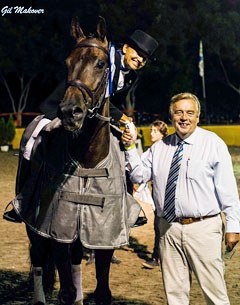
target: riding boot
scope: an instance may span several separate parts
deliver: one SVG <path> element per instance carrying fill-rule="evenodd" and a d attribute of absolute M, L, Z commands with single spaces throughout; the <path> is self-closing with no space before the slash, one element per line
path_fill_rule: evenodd
<path fill-rule="evenodd" d="M 60 264 L 57 267 L 59 276 L 60 284 L 60 288 L 59 295 L 58 297 L 61 305 L 74 305 L 76 298 L 76 289 L 73 283 L 71 265 L 68 261 L 64 263 Z"/>
<path fill-rule="evenodd" d="M 94 296 L 96 305 L 111 305 L 112 303 L 112 296 L 111 291 L 109 285 L 109 274 L 110 270 L 111 260 L 114 250 L 95 250 L 95 262 L 96 270 L 97 286 L 94 292 Z"/>
<path fill-rule="evenodd" d="M 76 297 L 75 304 L 73 305 L 83 305 L 83 299 L 82 282 L 82 275 L 81 264 L 77 265 L 72 265 L 72 273 L 73 283 L 76 289 Z"/>
<path fill-rule="evenodd" d="M 42 268 L 40 267 L 33 267 L 33 273 L 34 289 L 33 304 L 36 305 L 43 305 L 46 303 L 45 296 L 43 288 L 42 277 Z"/>

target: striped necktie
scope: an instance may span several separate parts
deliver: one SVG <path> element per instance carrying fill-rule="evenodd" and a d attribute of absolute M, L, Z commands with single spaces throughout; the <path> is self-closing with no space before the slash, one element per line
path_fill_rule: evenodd
<path fill-rule="evenodd" d="M 183 157 L 183 149 L 184 141 L 177 144 L 178 146 L 174 154 L 169 172 L 167 183 L 166 185 L 165 196 L 164 206 L 163 217 L 170 223 L 176 220 L 175 207 L 175 197 L 176 185 L 178 177 L 181 164 L 181 161 Z"/>

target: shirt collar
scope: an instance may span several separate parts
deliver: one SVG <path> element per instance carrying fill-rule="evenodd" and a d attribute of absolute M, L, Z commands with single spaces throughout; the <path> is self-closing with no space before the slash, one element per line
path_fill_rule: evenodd
<path fill-rule="evenodd" d="M 119 55 L 120 53 L 120 70 L 125 73 L 129 73 L 131 71 L 129 69 L 125 68 L 123 59 L 124 59 L 123 53 L 119 50 L 118 51 Z"/>
<path fill-rule="evenodd" d="M 197 126 L 193 133 L 190 136 L 183 140 L 176 134 L 178 133 L 175 133 L 175 142 L 176 146 L 179 141 L 183 141 L 188 144 L 193 145 L 195 141 L 197 135 L 199 131 L 199 127 Z"/>

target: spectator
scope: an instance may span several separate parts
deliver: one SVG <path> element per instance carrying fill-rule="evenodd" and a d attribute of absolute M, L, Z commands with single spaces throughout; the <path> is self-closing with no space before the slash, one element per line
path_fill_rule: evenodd
<path fill-rule="evenodd" d="M 159 220 L 159 218 L 157 214 L 156 207 L 154 210 L 154 232 L 155 236 L 154 241 L 154 246 L 152 255 L 151 260 L 146 260 L 143 264 L 144 267 L 149 269 L 153 269 L 155 267 L 159 267 L 160 263 L 159 254 L 159 242 L 160 234 L 158 226 Z M 162 121 L 159 120 L 155 120 L 151 125 L 151 139 L 152 143 L 155 143 L 161 140 L 168 135 L 168 128 L 166 123 Z M 146 151 L 142 156 L 142 159 L 144 159 L 144 155 L 148 155 Z"/>

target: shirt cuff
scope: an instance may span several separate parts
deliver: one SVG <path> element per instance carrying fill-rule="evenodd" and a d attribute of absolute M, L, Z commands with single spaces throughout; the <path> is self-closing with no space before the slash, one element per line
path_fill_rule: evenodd
<path fill-rule="evenodd" d="M 128 151 L 133 149 L 136 148 L 135 142 L 134 144 L 133 144 L 130 146 L 124 146 L 125 151 Z"/>
<path fill-rule="evenodd" d="M 238 220 L 230 220 L 232 221 L 228 220 L 230 221 L 226 221 L 225 233 L 240 233 L 240 224 Z"/>

